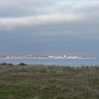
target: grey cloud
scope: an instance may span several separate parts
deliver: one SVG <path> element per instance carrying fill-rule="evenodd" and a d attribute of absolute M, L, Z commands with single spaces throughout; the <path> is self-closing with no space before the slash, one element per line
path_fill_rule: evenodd
<path fill-rule="evenodd" d="M 50 1 L 44 1 L 36 0 L 38 1 L 28 0 L 13 1 L 13 4 L 10 5 L 10 3 L 9 4 L 5 6 L 1 6 L 2 10 L 0 10 L 1 15 L 0 22 L 0 49 L 1 53 L 13 53 L 30 54 L 28 53 L 37 54 L 63 54 L 67 53 L 70 54 L 91 55 L 97 55 L 99 47 L 98 48 L 99 36 L 99 27 L 98 29 L 99 23 L 99 14 L 97 10 L 98 6 L 98 3 L 95 7 L 96 2 L 92 7 L 92 4 L 88 2 L 85 4 L 65 3 L 66 4 L 60 3 L 56 3 L 56 1 L 51 1 L 50 5 L 48 7 L 48 5 Z M 87 8 L 88 7 L 89 12 L 84 9 Z M 12 0 L 9 0 L 9 2 L 12 2 Z M 63 8 L 64 12 L 61 12 Z M 18 13 L 14 13 L 15 10 Z M 40 4 L 41 2 L 41 6 L 39 6 Z M 3 11 L 5 12 L 7 13 L 3 13 Z M 7 2 L 7 0 L 4 1 Z"/>
<path fill-rule="evenodd" d="M 35 7 L 38 5 L 32 4 L 31 5 L 31 6 L 27 4 L 27 5 L 23 3 L 23 4 L 18 3 L 20 2 L 14 2 L 12 1 L 10 5 L 10 3 L 6 4 L 8 2 L 5 2 L 1 3 L 0 10 L 0 17 L 19 17 L 30 16 L 34 16 L 40 14 L 47 14 L 48 13 L 47 10 L 44 9 L 40 7 Z"/>
<path fill-rule="evenodd" d="M 79 32 L 81 31 L 84 29 L 81 29 L 78 31 L 76 27 L 70 25 L 69 26 L 65 24 L 60 27 L 60 24 L 59 26 L 53 25 L 52 27 L 47 25 L 48 26 L 38 26 L 29 28 L 25 28 L 21 29 L 20 28 L 14 31 L 15 30 L 3 32 L 2 33 L 0 32 L 1 35 L 0 38 L 1 47 L 0 48 L 2 53 L 7 53 L 6 49 L 7 49 L 9 53 L 14 53 L 14 54 L 18 53 L 25 54 L 34 54 L 38 55 L 52 54 L 56 55 L 58 54 L 60 55 L 65 53 L 69 55 L 70 55 L 74 54 L 79 55 L 79 54 L 83 56 L 84 55 L 84 56 L 89 53 L 94 53 L 98 52 L 98 45 L 99 39 L 97 39 L 91 38 L 90 33 L 88 33 L 82 36 L 83 35 L 70 35 L 65 33 L 64 30 L 67 29 L 73 33 Z M 48 30 L 48 34 L 53 33 L 50 35 L 46 35 Z M 83 32 L 85 32 L 84 30 Z M 82 52 L 83 54 L 81 54 Z M 94 55 L 96 55 L 95 53 Z M 76 31 L 75 29 L 76 28 Z M 87 37 L 84 37 L 85 36 Z"/>
<path fill-rule="evenodd" d="M 98 8 L 99 10 L 99 1 L 91 1 L 93 2 L 88 2 L 82 3 L 78 5 L 74 6 L 74 8 L 73 8 L 75 12 L 84 13 L 88 14 L 89 13 L 93 14 L 94 13 L 99 13 Z"/>
<path fill-rule="evenodd" d="M 58 1 L 56 0 L 52 0 L 48 1 L 44 0 L 20 0 L 19 2 L 23 3 L 27 5 L 27 4 L 31 4 L 35 6 L 39 5 L 39 7 L 42 6 L 42 7 L 51 5 L 55 3 L 56 2 Z"/>
<path fill-rule="evenodd" d="M 7 1 L 9 0 L 1 0 L 0 3 L 0 17 L 22 17 L 29 16 L 33 16 L 41 14 L 46 14 L 51 12 L 46 9 L 50 9 L 46 7 L 48 7 L 49 4 L 49 6 L 53 3 L 51 1 L 47 2 L 49 1 L 41 0 L 37 0 L 39 1 L 33 0 L 16 0 L 18 1 L 11 0 Z"/>
<path fill-rule="evenodd" d="M 0 26 L 5 28 L 7 30 L 13 29 L 20 26 L 22 27 L 23 25 L 23 27 L 26 26 L 32 26 L 39 25 L 48 24 L 57 23 L 61 23 L 65 21 L 65 22 L 69 22 L 79 20 L 83 18 L 84 16 L 83 15 L 79 15 L 67 14 L 54 14 L 56 15 L 52 14 L 53 15 L 49 14 L 47 15 L 43 15 L 31 17 L 16 18 L 0 18 L 0 22 L 1 22 Z"/>
<path fill-rule="evenodd" d="M 98 11 L 99 7 L 99 1 L 97 0 L 98 1 L 94 1 L 96 0 L 88 2 L 74 3 L 73 1 L 69 2 L 59 2 L 55 4 L 54 8 L 54 10 L 55 8 L 54 13 L 72 13 L 72 14 L 76 13 L 77 15 L 77 13 L 82 14 L 90 14 L 99 13 L 99 9 Z"/>
<path fill-rule="evenodd" d="M 99 2 L 97 1 L 84 3 L 78 4 L 76 4 L 72 2 L 58 2 L 57 4 L 57 0 L 52 1 L 52 0 L 51 1 L 41 0 L 16 0 L 18 1 L 9 0 L 9 3 L 7 0 L 3 1 L 5 0 L 1 0 L 0 3 L 1 4 L 0 9 L 0 17 L 24 17 L 41 15 L 45 14 L 43 15 L 48 14 L 56 14 L 54 13 L 61 14 L 61 13 L 72 14 L 76 13 L 83 14 L 92 13 L 96 12 L 96 13 L 98 12 Z"/>
<path fill-rule="evenodd" d="M 54 13 L 72 13 L 72 8 L 74 5 L 74 3 L 72 2 L 59 2 L 55 4 L 54 9 L 55 9 Z"/>

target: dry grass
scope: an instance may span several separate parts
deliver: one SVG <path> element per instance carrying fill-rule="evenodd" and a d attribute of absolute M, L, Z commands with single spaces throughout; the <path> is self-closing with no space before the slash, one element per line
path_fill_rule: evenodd
<path fill-rule="evenodd" d="M 35 65 L 26 65 L 22 66 L 22 64 L 20 65 L 15 66 L 8 64 L 1 64 L 0 67 L 0 99 L 99 99 L 99 67 L 97 66 L 89 66 L 91 67 L 86 66 L 78 67 L 60 66 L 53 66 Z"/>

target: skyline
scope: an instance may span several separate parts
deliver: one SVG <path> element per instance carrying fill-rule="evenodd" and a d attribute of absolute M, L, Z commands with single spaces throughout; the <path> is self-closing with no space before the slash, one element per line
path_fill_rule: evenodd
<path fill-rule="evenodd" d="M 0 59 L 98 59 L 95 57 L 91 58 L 93 57 L 90 57 L 76 56 L 72 56 L 62 55 L 46 55 L 42 56 L 38 55 L 0 55 Z"/>
<path fill-rule="evenodd" d="M 99 6 L 99 1 L 97 0 L 49 0 L 51 1 L 42 0 L 0 0 L 0 55 L 30 55 L 28 54 L 37 55 L 65 55 L 63 54 L 70 55 L 75 55 L 79 56 L 79 55 L 87 57 L 95 57 L 99 58 L 99 54 L 98 52 L 99 46 L 98 41 L 99 43 L 99 27 L 98 29 L 99 23 L 99 10 L 98 12 Z"/>

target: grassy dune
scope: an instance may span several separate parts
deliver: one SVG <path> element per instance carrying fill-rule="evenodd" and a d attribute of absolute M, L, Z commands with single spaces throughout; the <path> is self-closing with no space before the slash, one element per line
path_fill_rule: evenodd
<path fill-rule="evenodd" d="M 22 64 L 15 66 L 14 66 L 11 64 L 0 64 L 0 99 L 99 99 L 99 67 L 97 66 L 92 66 L 88 67 L 86 66 L 78 67 L 60 66 L 53 66 L 35 65 L 28 65 Z"/>

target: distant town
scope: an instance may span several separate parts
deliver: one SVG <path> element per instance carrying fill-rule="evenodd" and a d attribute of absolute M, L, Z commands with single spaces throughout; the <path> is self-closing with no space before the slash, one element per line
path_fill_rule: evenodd
<path fill-rule="evenodd" d="M 29 55 L 0 55 L 0 59 L 96 59 L 96 57 L 92 58 L 88 58 L 80 56 L 69 56 L 65 55 L 61 56 L 55 56 L 53 55 L 49 56 L 45 55 L 47 56 L 43 56 Z"/>

